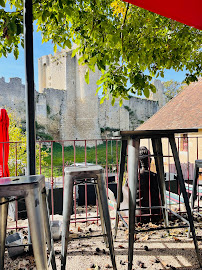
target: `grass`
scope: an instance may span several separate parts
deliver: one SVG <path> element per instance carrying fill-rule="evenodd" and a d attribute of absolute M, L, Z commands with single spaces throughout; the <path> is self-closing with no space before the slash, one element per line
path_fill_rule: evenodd
<path fill-rule="evenodd" d="M 101 144 L 97 145 L 97 148 L 93 147 L 86 147 L 86 162 L 96 164 L 96 151 L 97 153 L 97 164 L 101 165 L 105 167 L 107 159 L 109 165 L 116 164 L 117 156 L 119 157 L 120 149 L 120 142 L 116 143 L 116 141 L 105 141 Z M 75 161 L 74 158 L 74 146 L 68 146 L 64 148 L 64 162 L 65 166 L 70 165 L 76 163 L 80 163 L 85 162 L 85 147 L 79 146 L 75 146 Z M 52 160 L 53 168 L 53 176 L 62 176 L 63 163 L 62 146 L 61 144 L 54 142 L 53 145 L 52 150 L 53 162 Z M 49 166 L 42 168 L 42 172 L 45 176 L 50 177 L 51 175 L 51 148 L 45 150 L 50 154 L 44 159 Z M 116 145 L 118 143 L 118 151 Z M 47 149 L 44 146 L 43 150 Z M 107 154 L 106 151 L 106 146 L 107 148 Z"/>

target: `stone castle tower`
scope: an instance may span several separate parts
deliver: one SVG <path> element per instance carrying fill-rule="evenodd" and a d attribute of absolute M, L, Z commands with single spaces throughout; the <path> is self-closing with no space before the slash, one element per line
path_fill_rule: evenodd
<path fill-rule="evenodd" d="M 90 72 L 90 80 L 88 85 L 85 81 L 86 66 L 82 66 L 78 64 L 79 55 L 77 54 L 72 58 L 72 50 L 63 50 L 54 54 L 54 56 L 50 55 L 41 57 L 38 61 L 39 81 L 39 92 L 43 93 L 45 89 L 50 88 L 65 91 L 64 100 L 65 105 L 61 117 L 61 126 L 63 135 L 61 139 L 73 138 L 84 139 L 90 139 L 95 138 L 100 139 L 100 128 L 98 124 L 98 96 L 95 96 L 97 87 L 96 82 L 99 78 L 100 74 L 98 70 L 94 72 Z"/>

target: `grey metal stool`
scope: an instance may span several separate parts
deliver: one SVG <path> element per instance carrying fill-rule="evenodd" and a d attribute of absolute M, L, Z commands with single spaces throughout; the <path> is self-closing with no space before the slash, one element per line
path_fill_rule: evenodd
<path fill-rule="evenodd" d="M 70 219 L 71 214 L 72 210 L 73 196 L 73 185 L 85 182 L 85 179 L 89 179 L 92 183 L 96 184 L 96 189 L 99 209 L 102 227 L 103 234 L 106 232 L 113 268 L 115 270 L 117 269 L 116 266 L 114 250 L 113 239 L 112 235 L 110 217 L 109 213 L 107 196 L 106 191 L 105 182 L 103 174 L 103 167 L 96 165 L 92 165 L 90 166 L 67 167 L 65 170 L 64 198 L 63 203 L 63 218 L 62 241 L 61 264 L 61 269 L 65 270 L 66 263 L 67 249 L 69 233 Z"/>
<path fill-rule="evenodd" d="M 202 160 L 195 160 L 195 165 L 194 174 L 193 185 L 191 199 L 191 207 L 193 213 L 194 210 L 194 204 L 197 198 L 197 182 L 199 175 L 199 168 L 202 168 Z"/>
<path fill-rule="evenodd" d="M 51 262 L 53 270 L 56 270 L 55 255 L 54 251 L 49 219 L 49 214 L 47 205 L 45 185 L 45 179 L 43 175 L 33 175 L 35 176 L 30 176 L 10 177 L 0 178 L 0 270 L 4 270 L 4 260 L 5 244 L 7 223 L 8 207 L 8 201 L 7 197 L 14 196 L 24 196 L 26 205 L 27 213 L 32 241 L 34 255 L 37 269 L 40 270 L 47 270 L 48 268 L 46 248 L 46 240 L 50 256 Z"/>

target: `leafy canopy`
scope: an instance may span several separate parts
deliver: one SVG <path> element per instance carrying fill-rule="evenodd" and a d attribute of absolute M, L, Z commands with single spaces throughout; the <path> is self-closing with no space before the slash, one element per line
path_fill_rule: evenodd
<path fill-rule="evenodd" d="M 37 23 L 38 29 L 42 33 L 43 43 L 52 40 L 55 51 L 58 46 L 71 48 L 72 42 L 77 45 L 77 49 L 73 53 L 73 57 L 78 51 L 81 55 L 79 62 L 88 66 L 85 77 L 86 81 L 89 82 L 89 70 L 95 70 L 96 65 L 103 74 L 98 82 L 98 90 L 103 89 L 103 97 L 102 102 L 112 94 L 112 103 L 114 103 L 116 98 L 120 98 L 120 104 L 123 98 L 128 98 L 129 94 L 143 94 L 148 98 L 150 90 L 155 92 L 155 87 L 151 84 L 152 76 L 159 76 L 163 77 L 165 69 L 173 69 L 177 71 L 186 69 L 187 71 L 185 82 L 188 83 L 195 80 L 202 75 L 202 53 L 201 49 L 202 33 L 201 31 L 166 18 L 121 1 L 122 0 L 79 0 L 75 1 L 71 0 L 33 0 L 33 9 L 34 19 Z M 5 11 L 5 6 L 6 0 L 0 0 L 0 5 L 2 8 L 0 11 L 0 56 L 13 52 L 16 58 L 18 57 L 18 49 L 21 43 L 23 47 L 23 0 L 7 0 L 7 4 L 12 8 L 11 12 Z"/>
<path fill-rule="evenodd" d="M 186 87 L 186 84 L 177 82 L 177 81 L 170 80 L 168 81 L 167 81 L 163 83 L 165 90 L 166 103 L 167 102 L 168 102 L 173 98 L 181 91 Z"/>

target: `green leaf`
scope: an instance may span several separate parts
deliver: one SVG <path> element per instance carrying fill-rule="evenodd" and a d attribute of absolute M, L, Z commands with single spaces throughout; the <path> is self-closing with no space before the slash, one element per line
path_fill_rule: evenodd
<path fill-rule="evenodd" d="M 94 95 L 97 95 L 99 91 L 102 87 L 103 86 L 99 86 L 96 90 L 96 94 Z"/>
<path fill-rule="evenodd" d="M 49 14 L 48 13 L 45 9 L 42 15 L 42 22 L 45 22 L 46 21 Z"/>
<path fill-rule="evenodd" d="M 115 103 L 115 98 L 113 97 L 111 103 L 113 107 Z"/>
<path fill-rule="evenodd" d="M 9 28 L 12 33 L 16 33 L 17 31 L 17 27 L 16 23 L 12 20 L 9 25 Z"/>
<path fill-rule="evenodd" d="M 88 66 L 94 73 L 95 71 L 95 66 L 89 65 Z"/>
<path fill-rule="evenodd" d="M 96 57 L 92 57 L 89 62 L 89 64 L 94 66 L 96 64 L 97 58 Z"/>
<path fill-rule="evenodd" d="M 88 85 L 89 83 L 89 69 L 87 69 L 85 75 L 85 80 Z"/>
<path fill-rule="evenodd" d="M 73 50 L 72 55 L 72 59 L 74 57 L 79 50 L 79 47 L 77 47 L 77 48 Z"/>
<path fill-rule="evenodd" d="M 57 44 L 54 44 L 54 48 L 53 49 L 56 54 L 57 48 Z"/>
<path fill-rule="evenodd" d="M 151 84 L 150 87 L 151 91 L 154 93 L 156 93 L 156 87 L 155 86 Z"/>
<path fill-rule="evenodd" d="M 0 5 L 3 7 L 5 7 L 5 1 L 4 0 L 0 0 Z"/>
<path fill-rule="evenodd" d="M 149 98 L 150 93 L 148 88 L 144 88 L 144 94 L 146 98 Z"/>
<path fill-rule="evenodd" d="M 121 107 L 123 103 L 123 99 L 121 98 L 119 102 L 119 106 Z"/>
<path fill-rule="evenodd" d="M 63 8 L 62 0 L 59 0 L 59 6 L 62 10 Z"/>
<path fill-rule="evenodd" d="M 101 104 L 104 102 L 105 98 L 105 96 L 103 96 L 100 101 L 100 105 Z"/>
<path fill-rule="evenodd" d="M 19 51 L 18 48 L 15 48 L 14 51 L 14 56 L 17 61 L 19 55 Z"/>
<path fill-rule="evenodd" d="M 105 78 L 101 77 L 96 83 L 98 85 L 99 85 L 107 81 L 108 78 L 104 77 Z"/>
<path fill-rule="evenodd" d="M 19 35 L 23 33 L 23 29 L 22 25 L 18 24 L 17 25 L 17 35 Z"/>
<path fill-rule="evenodd" d="M 70 50 L 72 46 L 72 45 L 70 40 L 69 39 L 65 41 L 65 46 L 67 46 Z"/>

